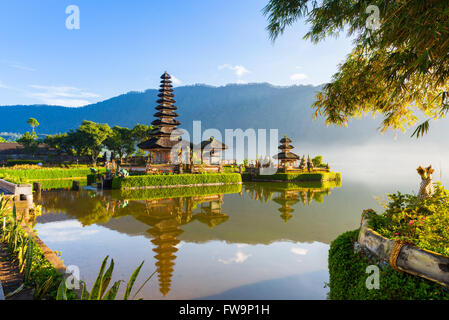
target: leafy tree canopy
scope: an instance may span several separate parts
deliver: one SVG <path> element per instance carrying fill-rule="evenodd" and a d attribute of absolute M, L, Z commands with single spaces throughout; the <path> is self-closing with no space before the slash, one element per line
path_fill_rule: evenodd
<path fill-rule="evenodd" d="M 24 146 L 25 151 L 30 153 L 34 152 L 37 148 L 39 143 L 39 139 L 38 141 L 37 136 L 34 131 L 30 134 L 28 131 L 20 137 L 16 142 Z"/>
<path fill-rule="evenodd" d="M 132 134 L 137 143 L 139 143 L 146 140 L 150 138 L 150 134 L 153 127 L 151 126 L 146 125 L 142 124 L 136 124 L 132 130 Z"/>
<path fill-rule="evenodd" d="M 264 11 L 269 20 L 268 31 L 274 41 L 286 28 L 303 17 L 311 26 L 304 38 L 316 43 L 330 36 L 335 36 L 344 31 L 355 37 L 353 51 L 339 67 L 338 71 L 318 95 L 314 104 L 315 116 L 324 115 L 327 124 L 346 126 L 349 119 L 368 114 L 381 114 L 384 119 L 380 128 L 382 132 L 390 128 L 403 131 L 407 128 L 416 124 L 418 120 L 417 112 L 428 116 L 427 120 L 417 127 L 413 135 L 419 136 L 428 131 L 430 119 L 438 119 L 444 117 L 449 109 L 449 6 L 447 0 L 392 0 L 270 0 Z M 369 5 L 375 5 L 379 10 L 379 25 L 375 28 L 370 28 L 374 11 L 370 11 Z"/>
<path fill-rule="evenodd" d="M 72 133 L 72 143 L 76 145 L 76 148 L 83 153 L 87 153 L 92 157 L 92 161 L 95 163 L 102 149 L 105 140 L 112 135 L 112 131 L 108 124 L 98 124 L 94 122 L 85 120 L 77 130 L 76 133 Z"/>
<path fill-rule="evenodd" d="M 136 148 L 132 130 L 124 127 L 114 126 L 112 129 L 112 134 L 104 141 L 104 145 L 111 151 L 119 155 L 120 160 L 126 154 L 128 156 L 135 152 Z"/>
<path fill-rule="evenodd" d="M 35 127 L 39 126 L 39 122 L 34 118 L 30 118 L 27 120 L 27 124 L 29 124 L 32 128 L 34 133 Z"/>

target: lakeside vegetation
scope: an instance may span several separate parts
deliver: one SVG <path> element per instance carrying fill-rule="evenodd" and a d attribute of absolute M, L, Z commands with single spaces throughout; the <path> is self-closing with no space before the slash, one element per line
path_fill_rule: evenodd
<path fill-rule="evenodd" d="M 10 168 L 0 168 L 0 178 L 16 184 L 21 184 L 39 182 L 42 190 L 71 188 L 73 179 L 80 182 L 80 186 L 87 186 L 87 180 L 86 178 L 91 172 L 90 168 L 86 167 L 61 168 L 55 167 L 52 168 L 42 167 L 35 165 L 22 165 L 15 169 L 14 167 Z M 101 173 L 106 171 L 103 167 L 96 169 Z"/>
<path fill-rule="evenodd" d="M 272 175 L 259 175 L 254 178 L 253 181 L 261 180 L 274 181 L 296 182 L 321 181 L 319 182 L 328 181 L 341 181 L 341 173 L 337 172 L 315 172 L 311 173 L 307 172 L 300 172 L 296 173 L 276 173 Z M 245 181 L 251 181 L 251 177 L 247 174 L 243 175 Z"/>
<path fill-rule="evenodd" d="M 354 246 L 359 234 L 359 230 L 355 230 L 344 233 L 331 243 L 329 254 L 330 289 L 329 298 L 336 299 L 449 299 L 449 290 L 440 285 L 423 278 L 394 270 L 390 265 L 379 261 L 372 261 L 365 257 L 359 252 L 355 252 Z M 387 238 L 413 244 L 417 247 L 435 252 L 449 257 L 449 191 L 437 183 L 435 189 L 435 194 L 429 198 L 421 199 L 414 195 L 397 193 L 387 195 L 390 200 L 385 206 L 387 210 L 378 216 L 373 210 L 366 210 L 369 219 L 368 226 Z M 371 264 L 379 265 L 381 272 L 379 276 L 380 290 L 368 290 L 365 284 L 367 278 L 366 269 Z"/>
<path fill-rule="evenodd" d="M 109 150 L 112 154 L 111 158 L 116 158 L 119 160 L 132 155 L 144 155 L 143 151 L 138 149 L 136 145 L 141 142 L 150 137 L 150 132 L 154 127 L 141 124 L 135 125 L 132 129 L 116 126 L 112 128 L 107 124 L 96 123 L 92 121 L 84 120 L 76 130 L 69 130 L 68 132 L 49 135 L 42 139 L 38 139 L 35 129 L 37 120 L 31 117 L 27 123 L 32 123 L 33 132 L 25 132 L 16 142 L 22 144 L 26 153 L 32 155 L 37 149 L 40 144 L 44 143 L 54 150 L 56 155 L 68 155 L 73 157 L 77 160 L 84 157 L 89 157 L 95 166 L 103 150 Z M 29 160 L 24 160 L 29 163 Z"/>
<path fill-rule="evenodd" d="M 217 174 L 208 173 L 204 174 L 184 174 L 148 175 L 144 175 L 124 177 L 114 177 L 112 183 L 112 189 L 119 189 L 136 188 L 168 186 L 173 185 L 173 186 L 203 184 L 234 184 L 242 182 L 241 175 L 237 173 L 223 173 Z"/>
<path fill-rule="evenodd" d="M 329 252 L 328 266 L 329 270 L 329 299 L 334 300 L 445 300 L 449 300 L 449 292 L 442 286 L 425 279 L 405 273 L 396 271 L 388 265 L 381 265 L 377 262 L 370 261 L 359 253 L 354 253 L 354 243 L 357 241 L 359 230 L 345 232 L 334 240 L 331 244 Z M 368 266 L 374 264 L 379 266 L 380 271 L 379 278 L 379 289 L 375 289 L 369 290 L 366 285 L 367 275 L 366 271 Z"/>
<path fill-rule="evenodd" d="M 15 205 L 10 209 L 7 198 L 0 194 L 0 211 L 2 222 L 2 227 L 0 230 L 1 240 L 7 247 L 10 253 L 10 261 L 17 264 L 24 275 L 24 281 L 23 285 L 15 290 L 17 292 L 21 291 L 25 287 L 29 287 L 33 288 L 33 298 L 39 300 L 44 299 L 48 299 L 52 300 L 56 299 L 59 284 L 62 280 L 62 276 L 50 262 L 45 257 L 42 250 L 33 237 L 28 234 L 22 227 L 22 218 L 18 217 Z M 76 296 L 72 290 L 68 290 L 67 295 L 68 299 L 74 299 Z M 40 214 L 40 207 L 34 207 L 32 213 L 35 217 Z"/>
<path fill-rule="evenodd" d="M 449 190 L 445 189 L 441 184 L 436 184 L 435 191 L 432 197 L 421 200 L 415 195 L 398 193 L 387 195 L 391 201 L 387 204 L 385 212 L 381 215 L 371 213 L 369 219 L 369 227 L 390 239 L 399 240 L 403 240 L 408 243 L 412 243 L 418 247 L 438 253 L 449 257 Z"/>

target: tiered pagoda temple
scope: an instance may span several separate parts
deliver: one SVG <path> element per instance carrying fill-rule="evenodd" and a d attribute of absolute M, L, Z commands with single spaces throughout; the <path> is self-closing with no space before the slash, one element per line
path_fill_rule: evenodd
<path fill-rule="evenodd" d="M 181 130 L 176 130 L 181 123 L 177 120 L 178 114 L 174 111 L 178 109 L 174 104 L 175 102 L 171 77 L 166 71 L 161 77 L 161 83 L 159 91 L 156 109 L 157 111 L 154 115 L 157 119 L 150 123 L 156 127 L 150 134 L 150 139 L 138 144 L 139 148 L 150 153 L 151 164 L 157 165 L 162 164 L 170 166 L 176 162 L 181 163 L 184 157 L 183 152 L 190 149 L 190 154 L 186 163 L 193 165 L 193 153 L 196 152 L 197 159 L 201 159 L 201 163 L 207 164 L 206 171 L 216 172 L 219 168 L 220 161 L 221 157 L 220 152 L 228 148 L 225 144 L 211 137 L 207 140 L 203 141 L 197 146 L 198 152 L 193 143 L 181 139 Z M 191 166 L 188 170 L 193 173 L 194 170 Z"/>
<path fill-rule="evenodd" d="M 156 164 L 161 163 L 170 163 L 170 153 L 173 147 L 180 141 L 181 137 L 174 132 L 177 126 L 181 124 L 178 120 L 174 119 L 179 115 L 174 111 L 178 108 L 173 104 L 175 103 L 172 85 L 171 77 L 166 71 L 161 77 L 161 83 L 158 96 L 161 99 L 157 100 L 158 105 L 154 108 L 158 111 L 154 115 L 157 119 L 150 124 L 157 127 L 151 132 L 151 138 L 139 144 L 138 147 L 143 150 L 148 151 L 152 154 L 152 162 Z"/>
<path fill-rule="evenodd" d="M 277 158 L 279 163 L 280 168 L 281 167 L 286 168 L 292 167 L 293 163 L 294 163 L 300 159 L 300 157 L 294 153 L 293 153 L 289 151 L 295 147 L 291 145 L 290 146 L 291 140 L 285 136 L 280 141 L 281 145 L 278 148 L 281 152 L 276 155 L 275 158 Z"/>

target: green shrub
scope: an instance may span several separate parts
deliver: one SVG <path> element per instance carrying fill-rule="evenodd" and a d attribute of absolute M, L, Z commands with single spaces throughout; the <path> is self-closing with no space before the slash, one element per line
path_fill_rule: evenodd
<path fill-rule="evenodd" d="M 40 180 L 47 179 L 53 179 L 74 178 L 85 177 L 89 174 L 91 174 L 90 168 L 70 168 L 66 169 L 60 168 L 43 168 L 30 170 L 24 169 L 8 169 L 0 168 L 0 177 L 7 177 L 27 180 L 30 181 Z M 104 171 L 104 169 L 100 169 L 100 171 Z"/>
<path fill-rule="evenodd" d="M 44 164 L 46 162 L 42 160 L 18 160 L 10 159 L 8 160 L 7 161 L 6 166 L 24 165 L 26 164 L 35 165 L 39 164 L 40 163 Z"/>
<path fill-rule="evenodd" d="M 322 164 L 323 157 L 320 155 L 317 156 L 312 159 L 312 164 L 313 162 L 314 167 L 320 167 Z"/>
<path fill-rule="evenodd" d="M 363 257 L 358 253 L 354 253 L 354 243 L 357 239 L 359 230 L 344 232 L 332 242 L 330 246 L 328 263 L 329 273 L 329 298 L 333 300 L 407 300 L 411 299 L 418 300 L 440 299 L 449 300 L 449 291 L 441 286 L 425 279 L 394 270 L 394 269 L 387 265 L 383 269 L 381 267 L 379 277 L 380 282 L 379 289 L 367 289 L 366 284 L 366 279 L 370 274 L 365 272 L 368 265 L 377 264 L 376 262 L 370 262 L 367 258 Z"/>
<path fill-rule="evenodd" d="M 39 181 L 39 180 L 32 182 L 37 182 L 41 183 L 41 190 L 46 190 L 69 189 L 72 188 L 73 180 L 69 179 L 56 179 L 54 180 L 43 180 Z M 80 187 L 85 186 L 87 185 L 87 181 L 86 178 L 77 178 L 76 180 L 80 182 Z"/>
<path fill-rule="evenodd" d="M 316 172 L 314 173 L 278 173 L 271 175 L 260 175 L 255 179 L 268 180 L 274 180 L 294 182 L 309 181 L 329 181 L 333 180 L 337 181 L 341 181 L 341 174 L 338 172 Z"/>
<path fill-rule="evenodd" d="M 387 195 L 391 201 L 387 204 L 386 211 L 381 215 L 373 215 L 370 220 L 370 227 L 389 239 L 401 239 L 413 243 L 418 247 L 449 256 L 449 191 L 444 188 L 440 184 L 436 184 L 434 195 L 430 198 L 423 200 L 418 199 L 415 195 L 397 193 Z"/>
<path fill-rule="evenodd" d="M 242 182 L 240 174 L 234 173 L 227 174 L 223 173 L 224 174 L 191 174 L 169 175 L 153 175 L 131 176 L 124 178 L 120 178 L 116 177 L 113 179 L 112 186 L 113 189 L 119 189 L 134 188 L 152 186 L 188 185 L 193 184 L 225 183 L 223 184 L 238 183 Z"/>

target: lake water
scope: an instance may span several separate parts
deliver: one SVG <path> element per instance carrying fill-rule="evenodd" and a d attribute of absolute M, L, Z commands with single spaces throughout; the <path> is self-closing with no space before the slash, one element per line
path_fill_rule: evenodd
<path fill-rule="evenodd" d="M 80 271 L 80 277 L 92 288 L 102 260 L 107 255 L 115 260 L 114 280 L 127 280 L 133 271 L 141 262 L 145 261 L 135 286 L 135 290 L 156 270 L 155 275 L 137 296 L 146 299 L 326 299 L 328 275 L 327 262 L 329 245 L 340 233 L 358 228 L 362 210 L 367 208 L 382 209 L 374 196 L 385 198 L 385 194 L 399 191 L 416 193 L 419 184 L 414 163 L 407 166 L 408 174 L 403 171 L 385 173 L 385 167 L 372 164 L 368 166 L 343 166 L 342 185 L 245 183 L 241 186 L 173 190 L 170 198 L 153 190 L 122 193 L 114 191 L 45 192 L 35 201 L 43 206 L 43 215 L 38 218 L 36 228 L 40 237 L 53 250 L 61 251 L 65 265 L 76 265 Z M 122 290 L 117 297 L 124 295 Z"/>

